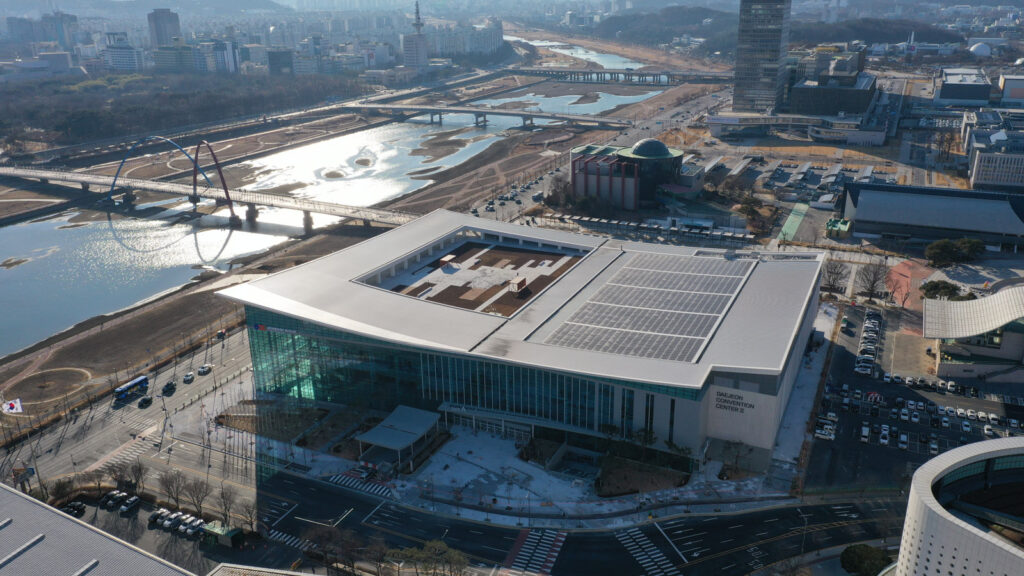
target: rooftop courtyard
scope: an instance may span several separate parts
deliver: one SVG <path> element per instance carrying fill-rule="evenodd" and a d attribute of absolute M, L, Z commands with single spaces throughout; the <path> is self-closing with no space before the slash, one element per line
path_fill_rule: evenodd
<path fill-rule="evenodd" d="M 514 247 L 495 242 L 466 240 L 428 261 L 422 261 L 399 274 L 381 279 L 379 287 L 411 297 L 464 309 L 507 317 L 511 316 L 533 297 L 574 265 L 581 258 L 579 253 L 546 248 Z"/>

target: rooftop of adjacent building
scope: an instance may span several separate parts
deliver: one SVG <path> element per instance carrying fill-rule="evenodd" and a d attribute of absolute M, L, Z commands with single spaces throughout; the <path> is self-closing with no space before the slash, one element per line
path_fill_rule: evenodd
<path fill-rule="evenodd" d="M 978 68 L 946 68 L 942 70 L 944 84 L 991 84 L 984 71 Z"/>

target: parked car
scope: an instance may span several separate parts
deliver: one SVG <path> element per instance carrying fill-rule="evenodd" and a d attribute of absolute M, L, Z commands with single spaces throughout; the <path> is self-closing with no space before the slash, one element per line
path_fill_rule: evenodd
<path fill-rule="evenodd" d="M 183 513 L 179 511 L 173 513 L 163 520 L 162 527 L 166 529 L 172 529 L 176 527 L 182 517 Z"/>
<path fill-rule="evenodd" d="M 963 421 L 961 426 L 962 432 L 968 433 L 971 432 L 971 424 L 967 421 Z"/>
<path fill-rule="evenodd" d="M 127 513 L 137 508 L 140 504 L 140 497 L 136 495 L 131 497 L 124 501 L 120 508 L 120 513 Z"/>
<path fill-rule="evenodd" d="M 151 524 L 161 522 L 163 518 L 170 514 L 170 511 L 164 508 L 159 509 L 154 511 L 149 515 L 148 522 Z"/>
<path fill-rule="evenodd" d="M 178 533 L 185 533 L 190 525 L 195 520 L 194 516 L 189 514 L 182 517 L 177 527 Z"/>
<path fill-rule="evenodd" d="M 201 518 L 195 518 L 187 529 L 186 533 L 189 537 L 201 531 L 206 522 Z"/>

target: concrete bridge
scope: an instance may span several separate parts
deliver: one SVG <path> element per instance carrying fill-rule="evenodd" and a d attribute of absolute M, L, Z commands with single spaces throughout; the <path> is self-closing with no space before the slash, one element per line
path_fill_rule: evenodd
<path fill-rule="evenodd" d="M 527 110 L 504 109 L 479 106 L 456 105 L 452 106 L 400 104 L 364 103 L 347 104 L 344 108 L 365 111 L 379 111 L 397 114 L 411 114 L 416 115 L 429 114 L 431 123 L 436 119 L 441 124 L 443 114 L 465 114 L 474 116 L 474 124 L 479 125 L 487 124 L 487 116 L 521 117 L 524 126 L 533 125 L 534 119 L 543 119 L 563 121 L 580 127 L 591 125 L 598 127 L 622 129 L 632 126 L 632 122 L 626 119 L 577 114 L 566 114 Z"/>
<path fill-rule="evenodd" d="M 623 83 L 627 84 L 665 86 L 687 84 L 727 84 L 733 82 L 733 73 L 702 72 L 642 69 L 565 68 L 561 67 L 529 67 L 509 70 L 511 73 L 556 78 L 569 82 L 590 83 Z"/>
<path fill-rule="evenodd" d="M 343 205 L 296 197 L 243 190 L 230 190 L 229 198 L 221 188 L 197 186 L 195 196 L 192 185 L 161 181 L 119 177 L 116 183 L 119 188 L 185 196 L 195 205 L 202 199 L 211 199 L 221 203 L 235 202 L 247 205 L 246 219 L 255 223 L 258 213 L 257 206 L 268 206 L 301 211 L 304 215 L 303 223 L 307 232 L 312 230 L 312 213 L 362 220 L 366 223 L 373 222 L 395 225 L 401 225 L 416 219 L 419 215 L 390 210 Z M 0 176 L 35 180 L 45 183 L 57 183 L 78 185 L 84 190 L 98 188 L 106 192 L 115 180 L 113 176 L 61 170 L 29 168 L 14 166 L 0 166 Z M 240 220 L 231 224 L 241 225 Z"/>

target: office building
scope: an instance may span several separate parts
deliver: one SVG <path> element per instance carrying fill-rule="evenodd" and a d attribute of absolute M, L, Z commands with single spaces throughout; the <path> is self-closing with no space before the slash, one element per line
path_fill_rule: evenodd
<path fill-rule="evenodd" d="M 108 70 L 119 72 L 137 72 L 143 69 L 144 62 L 142 50 L 133 47 L 128 41 L 126 33 L 122 32 L 106 33 L 107 45 L 103 52 L 103 60 Z"/>
<path fill-rule="evenodd" d="M 169 9 L 163 8 L 157 8 L 148 14 L 149 33 L 151 50 L 163 46 L 171 46 L 174 42 L 174 38 L 178 38 L 182 36 L 178 14 L 173 12 Z"/>
<path fill-rule="evenodd" d="M 862 114 L 868 111 L 875 97 L 876 91 L 876 76 L 867 73 L 832 71 L 819 73 L 817 80 L 802 80 L 790 89 L 789 112 L 796 114 L 835 116 L 842 114 Z"/>
<path fill-rule="evenodd" d="M 787 54 L 789 33 L 791 0 L 741 0 L 738 31 L 733 102 L 733 111 L 764 113 L 775 110 L 782 104 L 786 77 L 785 58 Z"/>
<path fill-rule="evenodd" d="M 1024 131 L 1001 129 L 972 129 L 964 146 L 968 157 L 968 172 L 972 189 L 1003 189 L 1020 192 L 1024 190 Z"/>
<path fill-rule="evenodd" d="M 429 47 L 427 39 L 422 30 L 424 25 L 420 17 L 419 4 L 420 3 L 416 2 L 415 13 L 415 19 L 413 25 L 415 32 L 411 34 L 402 35 L 402 41 L 403 65 L 408 68 L 415 70 L 419 73 L 426 71 L 429 66 Z"/>
<path fill-rule="evenodd" d="M 718 459 L 734 441 L 745 445 L 739 466 L 763 471 L 769 464 L 778 428 L 813 329 L 822 257 L 819 253 L 748 252 L 642 243 L 492 221 L 439 210 L 347 249 L 269 277 L 223 290 L 220 294 L 245 306 L 253 367 L 260 429 L 275 429 L 284 405 L 341 404 L 365 410 L 392 411 L 400 405 L 442 413 L 447 424 L 459 423 L 524 438 L 537 434 L 591 444 L 610 435 L 628 440 L 645 431 L 655 436 L 654 449 L 669 450 L 669 443 Z"/>
<path fill-rule="evenodd" d="M 949 380 L 990 376 L 993 382 L 1017 383 L 1024 374 L 1024 286 L 1010 285 L 974 300 L 958 301 L 928 299 L 924 300 L 924 337 L 936 340 L 937 376 Z"/>
<path fill-rule="evenodd" d="M 883 571 L 880 576 L 935 576 L 958 575 L 1014 576 L 1020 574 L 1024 561 L 1024 526 L 1021 521 L 1024 511 L 1024 500 L 1020 496 L 1024 488 L 1024 438 L 1012 437 L 974 442 L 946 452 L 927 461 L 913 474 L 897 563 Z"/>
<path fill-rule="evenodd" d="M 987 106 L 992 96 L 992 84 L 983 70 L 976 68 L 945 68 L 942 72 L 938 87 L 935 92 L 934 103 L 940 105 L 975 106 Z"/>

